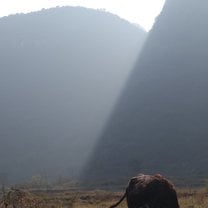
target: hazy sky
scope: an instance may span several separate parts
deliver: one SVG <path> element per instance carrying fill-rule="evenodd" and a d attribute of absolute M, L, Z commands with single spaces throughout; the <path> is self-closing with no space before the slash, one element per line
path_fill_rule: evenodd
<path fill-rule="evenodd" d="M 0 17 L 10 15 L 8 14 L 22 13 L 26 13 L 31 11 L 35 11 L 39 10 L 43 8 L 47 8 L 66 5 L 78 6 L 78 5 L 87 7 L 92 8 L 103 8 L 110 12 L 114 13 L 125 19 L 129 20 L 131 22 L 139 24 L 147 30 L 149 30 L 154 22 L 154 18 L 159 14 L 164 4 L 165 0 L 0 0 Z"/>

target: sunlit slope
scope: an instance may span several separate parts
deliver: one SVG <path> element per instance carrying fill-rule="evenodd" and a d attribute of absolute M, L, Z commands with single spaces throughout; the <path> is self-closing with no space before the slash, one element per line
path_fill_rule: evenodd
<path fill-rule="evenodd" d="M 208 87 L 208 24 L 207 20 L 208 16 L 208 2 L 204 1 L 184 0 L 186 1 L 174 0 L 168 0 L 163 11 L 157 19 L 157 21 L 150 33 L 133 72 L 130 77 L 113 113 L 101 137 L 86 169 L 86 178 L 109 179 L 119 179 L 128 177 L 137 174 L 138 172 L 151 173 L 161 172 L 170 176 L 190 177 L 195 176 L 208 177 L 208 130 L 207 126 L 208 122 L 208 95 L 207 91 Z"/>
<path fill-rule="evenodd" d="M 6 173 L 10 181 L 25 179 L 37 174 L 56 177 L 77 175 L 93 145 L 119 93 L 144 41 L 146 34 L 143 30 L 114 15 L 101 11 L 81 8 L 66 7 L 53 9 L 22 15 L 14 15 L 0 19 L 0 129 L 0 171 Z"/>

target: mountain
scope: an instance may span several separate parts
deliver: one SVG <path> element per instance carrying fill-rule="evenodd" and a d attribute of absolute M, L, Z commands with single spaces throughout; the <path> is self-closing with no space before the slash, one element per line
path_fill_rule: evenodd
<path fill-rule="evenodd" d="M 39 174 L 50 177 L 69 176 L 76 176 L 80 170 L 94 145 L 96 139 L 110 113 L 143 44 L 147 33 L 137 26 L 131 24 L 115 15 L 99 10 L 88 9 L 80 7 L 62 7 L 25 14 L 19 14 L 6 17 L 0 19 L 0 111 L 0 172 L 7 174 L 9 182 L 16 182 L 28 179 L 32 176 Z"/>
<path fill-rule="evenodd" d="M 208 112 L 207 108 L 208 100 L 208 48 L 207 44 L 208 36 L 208 26 L 207 17 L 208 1 L 203 1 L 197 2 L 193 0 L 167 0 L 164 7 L 148 37 L 142 51 L 111 116 L 106 126 L 98 140 L 99 140 L 88 164 L 85 169 L 84 177 L 94 180 L 110 180 L 125 179 L 135 175 L 139 172 L 148 173 L 161 173 L 171 177 L 188 178 L 195 177 L 201 177 L 206 178 L 208 175 L 208 168 L 206 164 L 208 163 L 208 130 L 207 126 L 208 120 Z"/>

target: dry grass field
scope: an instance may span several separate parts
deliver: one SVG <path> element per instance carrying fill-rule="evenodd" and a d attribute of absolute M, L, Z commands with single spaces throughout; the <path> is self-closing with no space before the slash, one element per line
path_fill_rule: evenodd
<path fill-rule="evenodd" d="M 21 198 L 16 197 L 16 199 L 7 199 L 9 204 L 7 208 L 13 208 L 13 203 L 15 206 L 15 208 L 108 208 L 111 204 L 115 202 L 122 196 L 123 192 L 114 192 L 98 190 L 91 191 L 65 190 L 36 191 L 24 191 L 25 194 Z M 208 208 L 208 189 L 180 189 L 177 190 L 180 206 L 182 208 Z M 127 208 L 125 199 L 117 208 Z M 0 207 L 2 208 L 4 207 L 3 202 Z"/>

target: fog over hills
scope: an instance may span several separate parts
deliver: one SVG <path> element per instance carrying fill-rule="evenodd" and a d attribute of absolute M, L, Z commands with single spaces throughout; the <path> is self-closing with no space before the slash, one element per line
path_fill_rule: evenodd
<path fill-rule="evenodd" d="M 208 130 L 207 126 L 208 120 L 208 96 L 207 92 L 208 86 L 208 30 L 207 13 L 208 5 L 208 1 L 183 0 L 167 0 L 163 10 L 150 33 L 135 67 L 105 129 L 90 160 L 85 172 L 86 178 L 109 179 L 127 178 L 140 172 L 147 173 L 155 173 L 159 172 L 168 176 L 187 177 L 208 176 Z"/>
<path fill-rule="evenodd" d="M 91 151 L 97 137 L 109 115 L 127 77 L 132 68 L 146 37 L 146 33 L 140 28 L 116 16 L 106 12 L 78 7 L 62 7 L 26 14 L 14 15 L 0 19 L 0 138 L 0 171 L 6 173 L 11 182 L 25 180 L 36 174 L 46 175 L 50 177 L 67 176 L 72 176 L 77 174 Z"/>

